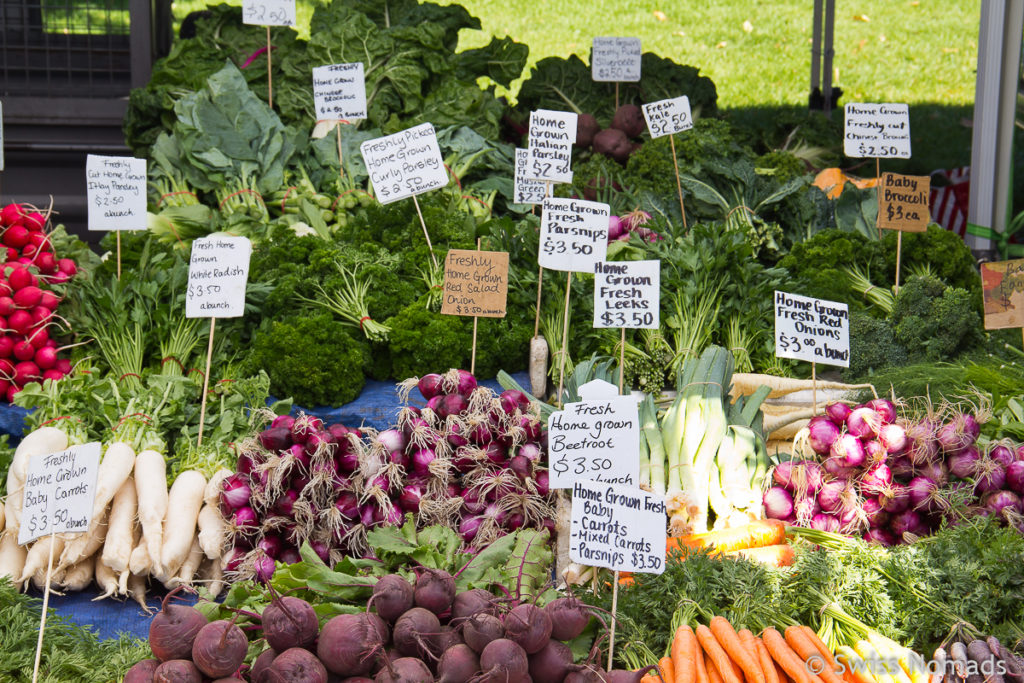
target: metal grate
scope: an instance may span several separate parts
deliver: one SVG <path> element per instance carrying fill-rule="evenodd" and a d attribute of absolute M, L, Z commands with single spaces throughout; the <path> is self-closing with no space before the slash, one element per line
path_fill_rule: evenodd
<path fill-rule="evenodd" d="M 131 86 L 130 23 L 129 0 L 0 0 L 0 92 L 3 96 L 76 97 L 122 97 Z"/>

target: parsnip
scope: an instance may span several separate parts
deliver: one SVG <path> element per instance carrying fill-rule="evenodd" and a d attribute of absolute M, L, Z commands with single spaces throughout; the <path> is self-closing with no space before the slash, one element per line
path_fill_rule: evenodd
<path fill-rule="evenodd" d="M 92 599 L 96 601 L 113 596 L 118 592 L 118 579 L 115 573 L 103 563 L 101 554 L 96 554 L 94 568 L 96 581 L 103 593 Z"/>
<path fill-rule="evenodd" d="M 23 438 L 16 450 L 7 473 L 7 497 L 5 505 L 6 528 L 17 531 L 20 526 L 20 520 L 23 498 L 23 489 L 27 473 L 28 462 L 30 458 L 39 455 L 47 455 L 68 449 L 68 437 L 62 430 L 52 427 L 40 427 Z"/>
<path fill-rule="evenodd" d="M 159 452 L 152 450 L 144 450 L 136 456 L 134 475 L 138 501 L 138 514 L 152 567 L 159 568 L 161 550 L 163 543 L 163 526 L 168 504 L 168 490 L 165 461 Z"/>
<path fill-rule="evenodd" d="M 160 557 L 160 570 L 168 577 L 176 576 L 186 559 L 196 535 L 196 526 L 203 499 L 206 483 L 205 477 L 198 471 L 188 470 L 180 473 L 172 485 L 169 493 L 168 510 L 164 522 L 163 546 Z"/>
<path fill-rule="evenodd" d="M 127 572 L 134 541 L 133 530 L 137 506 L 136 489 L 134 481 L 130 476 L 122 485 L 116 494 L 111 505 L 109 517 L 109 523 L 103 547 L 102 556 L 103 562 L 116 573 Z"/>
<path fill-rule="evenodd" d="M 206 503 L 201 510 L 198 517 L 198 541 L 208 559 L 216 559 L 220 557 L 223 551 L 226 538 L 227 528 L 225 521 L 217 506 Z"/>
<path fill-rule="evenodd" d="M 16 583 L 23 570 L 28 550 L 17 544 L 17 531 L 8 530 L 0 534 L 0 577 L 8 576 Z"/>
<path fill-rule="evenodd" d="M 540 334 L 531 339 L 529 355 L 529 376 L 532 395 L 541 398 L 545 396 L 547 384 L 547 368 L 549 353 L 549 348 L 545 338 Z"/>

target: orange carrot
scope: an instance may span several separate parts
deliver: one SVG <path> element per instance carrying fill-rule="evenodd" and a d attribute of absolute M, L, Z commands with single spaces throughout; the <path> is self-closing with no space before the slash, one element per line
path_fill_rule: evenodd
<path fill-rule="evenodd" d="M 696 633 L 698 640 L 722 679 L 723 683 L 743 683 L 742 678 L 737 676 L 732 667 L 730 656 L 715 636 L 710 628 L 702 624 L 697 626 Z"/>
<path fill-rule="evenodd" d="M 833 654 L 812 628 L 806 625 L 799 627 L 808 637 L 819 653 L 832 669 L 833 671 L 838 670 Z"/>
<path fill-rule="evenodd" d="M 620 574 L 618 582 L 620 586 L 630 586 L 634 584 L 635 580 L 631 573 L 624 572 L 620 572 Z"/>
<path fill-rule="evenodd" d="M 790 677 L 789 677 L 778 663 L 773 661 L 774 667 L 778 676 L 780 683 L 794 683 Z M 771 656 L 769 653 L 769 659 Z M 766 650 L 767 653 L 767 647 Z"/>
<path fill-rule="evenodd" d="M 641 678 L 640 683 L 662 683 L 662 681 L 655 675 L 648 673 Z"/>
<path fill-rule="evenodd" d="M 767 519 L 754 522 L 744 526 L 685 536 L 669 538 L 667 544 L 668 550 L 687 548 L 708 548 L 717 553 L 725 552 L 747 548 L 751 548 L 782 544 L 786 542 L 785 523 L 780 520 Z"/>
<path fill-rule="evenodd" d="M 658 669 L 661 679 L 664 683 L 672 683 L 675 681 L 674 660 L 670 657 L 662 657 L 658 663 Z"/>
<path fill-rule="evenodd" d="M 694 658 L 696 673 L 696 683 L 710 683 L 705 660 L 705 656 L 699 642 L 695 635 L 694 640 Z"/>
<path fill-rule="evenodd" d="M 704 656 L 704 664 L 709 677 L 709 683 L 723 683 L 723 679 L 719 672 L 707 653 L 705 651 Z"/>
<path fill-rule="evenodd" d="M 737 632 L 741 643 L 753 661 L 758 667 L 762 675 L 767 683 L 767 677 L 760 662 L 755 641 L 755 637 L 750 630 L 744 628 Z"/>
<path fill-rule="evenodd" d="M 751 548 L 744 548 L 727 552 L 723 555 L 735 558 L 745 558 L 751 561 L 774 567 L 785 567 L 792 566 L 794 559 L 794 550 L 787 542 L 782 544 Z"/>
<path fill-rule="evenodd" d="M 695 663 L 697 648 L 696 636 L 688 624 L 683 624 L 676 631 L 671 648 L 671 659 L 674 677 L 666 683 L 697 683 L 697 670 Z"/>
<path fill-rule="evenodd" d="M 763 632 L 761 637 L 772 658 L 795 683 L 822 683 L 820 678 L 808 671 L 805 662 L 787 643 L 781 634 L 773 628 L 767 628 Z"/>
<path fill-rule="evenodd" d="M 790 626 L 785 629 L 785 641 L 803 661 L 807 670 L 818 675 L 824 683 L 843 683 L 841 677 L 835 673 L 834 666 L 829 665 L 827 661 L 821 654 L 801 626 Z"/>
<path fill-rule="evenodd" d="M 776 666 L 762 641 L 755 637 L 753 641 L 756 649 L 759 661 L 767 683 L 784 683 L 784 679 L 780 679 Z"/>
<path fill-rule="evenodd" d="M 757 661 L 744 646 L 734 628 L 728 620 L 720 616 L 714 616 L 710 622 L 710 629 L 716 640 L 728 655 L 730 659 L 738 665 L 748 683 L 765 683 L 764 676 Z"/>

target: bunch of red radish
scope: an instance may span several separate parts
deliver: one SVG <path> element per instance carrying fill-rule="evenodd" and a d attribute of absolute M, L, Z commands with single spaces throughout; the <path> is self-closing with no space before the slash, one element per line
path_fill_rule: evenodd
<path fill-rule="evenodd" d="M 611 215 L 609 219 L 609 225 L 608 242 L 618 241 L 630 241 L 632 234 L 636 234 L 648 242 L 661 241 L 664 237 L 646 225 L 651 219 L 651 214 L 638 208 L 621 216 Z"/>
<path fill-rule="evenodd" d="M 6 258 L 0 278 L 0 390 L 9 403 L 26 384 L 47 379 L 59 380 L 71 371 L 70 360 L 58 357 L 59 348 L 56 341 L 50 337 L 49 329 L 54 323 L 54 315 L 61 298 L 51 287 L 68 281 L 78 271 L 72 259 L 57 259 L 46 230 L 47 218 L 32 207 L 14 203 L 0 208 L 0 241 L 6 249 Z"/>

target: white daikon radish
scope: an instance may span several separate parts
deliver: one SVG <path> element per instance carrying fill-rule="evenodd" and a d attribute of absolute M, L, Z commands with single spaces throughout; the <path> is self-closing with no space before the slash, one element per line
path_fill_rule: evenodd
<path fill-rule="evenodd" d="M 61 430 L 53 427 L 40 427 L 24 437 L 17 447 L 7 474 L 7 497 L 5 504 L 6 528 L 17 531 L 20 526 L 20 520 L 23 498 L 23 491 L 29 459 L 37 455 L 47 455 L 65 450 L 69 446 L 67 434 Z"/>
<path fill-rule="evenodd" d="M 232 471 L 223 467 L 213 474 L 208 482 L 204 492 L 204 504 L 215 507 L 219 506 L 221 488 L 223 480 L 232 475 Z"/>
<path fill-rule="evenodd" d="M 101 553 L 95 556 L 94 572 L 96 581 L 100 588 L 103 592 L 92 600 L 96 601 L 113 596 L 117 593 L 119 588 L 117 575 L 108 567 L 103 563 Z"/>
<path fill-rule="evenodd" d="M 134 574 L 149 574 L 152 568 L 152 564 L 144 536 L 132 551 L 129 562 L 129 571 Z"/>
<path fill-rule="evenodd" d="M 131 549 L 139 545 L 141 537 L 141 528 L 138 524 L 133 522 L 132 527 L 131 538 L 132 544 L 125 560 L 125 568 L 120 571 L 113 567 L 112 568 L 118 576 L 119 590 L 119 594 L 124 595 L 128 595 L 128 589 L 127 584 L 130 574 L 129 566 L 130 562 Z M 134 492 L 134 485 L 132 489 Z"/>
<path fill-rule="evenodd" d="M 220 557 L 223 551 L 227 533 L 227 525 L 217 505 L 206 503 L 200 511 L 198 519 L 198 541 L 205 555 L 210 559 L 216 559 Z"/>
<path fill-rule="evenodd" d="M 17 544 L 17 533 L 9 530 L 0 534 L 0 577 L 8 576 L 16 583 L 23 570 L 27 553 L 26 549 Z"/>
<path fill-rule="evenodd" d="M 166 476 L 166 465 L 163 457 L 159 452 L 148 449 L 140 452 L 136 458 L 134 475 L 138 501 L 138 515 L 152 566 L 158 569 L 163 541 L 163 526 L 168 504 L 168 488 Z"/>
<path fill-rule="evenodd" d="M 529 354 L 529 376 L 532 394 L 537 397 L 543 399 L 546 394 L 549 348 L 545 338 L 541 334 L 531 338 Z"/>
<path fill-rule="evenodd" d="M 128 579 L 128 594 L 139 603 L 143 611 L 148 615 L 153 613 L 153 609 L 149 607 L 146 601 L 146 576 L 138 574 L 131 574 Z"/>
<path fill-rule="evenodd" d="M 224 588 L 222 561 L 219 557 L 218 559 L 205 559 L 200 568 L 199 575 L 211 599 L 218 597 Z"/>
<path fill-rule="evenodd" d="M 187 558 L 181 567 L 177 575 L 171 580 L 171 584 L 168 587 L 172 589 L 179 585 L 183 584 L 190 587 L 204 557 L 203 552 L 198 540 L 199 539 L 195 539 L 190 550 Z"/>
<path fill-rule="evenodd" d="M 196 528 L 198 517 L 203 501 L 206 483 L 206 479 L 199 471 L 187 470 L 180 473 L 173 483 L 169 492 L 168 509 L 164 522 L 163 544 L 160 557 L 160 568 L 167 577 L 175 577 L 186 559 L 196 535 Z"/>
<path fill-rule="evenodd" d="M 91 560 L 93 555 L 100 551 L 103 546 L 106 536 L 108 525 L 109 507 L 104 511 L 91 534 L 87 531 L 83 533 L 88 537 L 84 547 L 81 552 L 82 558 L 73 564 L 77 565 L 87 559 Z M 61 556 L 59 563 L 57 563 L 57 568 L 64 571 L 73 565 L 64 561 L 67 554 L 68 546 L 76 536 L 69 534 L 64 534 L 65 542 L 65 551 Z"/>
<path fill-rule="evenodd" d="M 94 558 L 90 556 L 84 560 L 74 565 L 67 569 L 60 584 L 63 590 L 76 592 L 84 590 L 92 581 L 94 573 Z"/>
<path fill-rule="evenodd" d="M 49 560 L 51 543 L 53 547 L 53 558 L 55 566 L 64 546 L 64 540 L 61 535 L 49 535 L 40 538 L 29 547 L 21 577 L 16 582 L 24 582 L 31 578 L 35 573 L 41 570 L 45 574 Z"/>
<path fill-rule="evenodd" d="M 103 562 L 116 573 L 127 572 L 134 541 L 134 532 L 137 503 L 135 482 L 130 476 L 117 492 L 111 504 L 107 531 L 102 553 Z"/>

